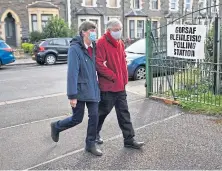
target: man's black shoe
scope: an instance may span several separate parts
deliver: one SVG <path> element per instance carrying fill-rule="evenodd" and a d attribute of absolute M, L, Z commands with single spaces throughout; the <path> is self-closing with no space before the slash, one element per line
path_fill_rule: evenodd
<path fill-rule="evenodd" d="M 141 142 L 133 141 L 131 142 L 126 142 L 124 143 L 124 147 L 129 148 L 140 149 L 144 144 L 144 142 Z"/>
<path fill-rule="evenodd" d="M 99 136 L 97 136 L 96 141 L 97 144 L 103 144 L 103 139 Z"/>
<path fill-rule="evenodd" d="M 102 156 L 103 154 L 101 150 L 95 145 L 91 147 L 90 148 L 86 147 L 86 151 L 91 153 L 92 154 L 96 156 Z"/>
<path fill-rule="evenodd" d="M 55 126 L 56 122 L 52 123 L 51 124 L 51 137 L 54 142 L 58 142 L 59 140 L 59 132 L 56 128 Z"/>

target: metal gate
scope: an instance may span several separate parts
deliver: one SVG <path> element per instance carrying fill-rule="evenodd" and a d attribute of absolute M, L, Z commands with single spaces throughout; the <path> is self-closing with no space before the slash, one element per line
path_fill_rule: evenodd
<path fill-rule="evenodd" d="M 146 92 L 147 97 L 154 96 L 162 97 L 176 100 L 191 101 L 213 105 L 220 106 L 222 105 L 222 42 L 221 44 L 222 36 L 222 28 L 220 24 L 219 11 L 219 4 L 214 4 L 201 9 L 192 10 L 191 12 L 185 12 L 181 17 L 167 18 L 160 20 L 160 26 L 157 30 L 152 30 L 151 25 L 151 19 L 147 20 L 146 25 L 146 57 L 147 61 L 146 70 L 146 81 L 147 85 Z M 173 24 L 186 26 L 193 25 L 202 25 L 206 26 L 206 38 L 204 42 L 204 47 L 205 59 L 187 59 L 169 56 L 167 54 L 167 49 L 169 52 L 167 37 L 167 30 L 168 26 Z"/>

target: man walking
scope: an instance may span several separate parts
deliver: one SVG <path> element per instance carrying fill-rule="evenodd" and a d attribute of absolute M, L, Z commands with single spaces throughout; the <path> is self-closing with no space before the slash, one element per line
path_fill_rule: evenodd
<path fill-rule="evenodd" d="M 136 142 L 134 139 L 134 130 L 131 121 L 126 97 L 127 97 L 125 86 L 128 82 L 128 74 L 126 62 L 126 56 L 125 52 L 124 45 L 121 39 L 122 27 L 122 23 L 117 19 L 112 19 L 107 24 L 107 32 L 99 39 L 97 43 L 96 64 L 98 74 L 100 90 L 101 90 L 101 100 L 99 104 L 99 120 L 97 130 L 97 143 L 102 144 L 103 140 L 100 137 L 99 133 L 101 129 L 105 119 L 115 105 L 118 122 L 123 134 L 124 140 L 124 146 L 137 149 L 141 148 L 144 144 L 143 142 Z"/>
<path fill-rule="evenodd" d="M 96 31 L 96 27 L 94 23 L 90 22 L 83 22 L 79 28 L 80 36 L 76 36 L 71 42 L 68 54 L 68 65 L 67 88 L 67 95 L 71 105 L 73 114 L 72 116 L 68 118 L 57 122 L 51 123 L 51 134 L 53 141 L 58 142 L 59 140 L 59 134 L 60 132 L 75 126 L 81 123 L 83 119 L 84 115 L 85 103 L 88 109 L 88 125 L 86 141 L 86 151 L 87 151 L 97 156 L 101 156 L 102 154 L 101 150 L 97 147 L 95 142 L 96 138 L 98 119 L 98 103 L 100 100 L 100 92 L 98 84 L 96 72 L 95 57 L 95 49 Z"/>

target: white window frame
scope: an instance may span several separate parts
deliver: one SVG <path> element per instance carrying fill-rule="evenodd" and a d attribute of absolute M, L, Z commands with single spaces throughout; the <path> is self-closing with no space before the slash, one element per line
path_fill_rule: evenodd
<path fill-rule="evenodd" d="M 121 7 L 120 2 L 122 0 L 117 0 L 117 6 L 115 7 L 111 7 L 110 4 L 110 0 L 106 0 L 106 7 L 111 8 L 120 8 Z"/>
<path fill-rule="evenodd" d="M 130 1 L 131 5 L 131 9 L 142 9 L 142 0 L 139 0 L 139 8 L 135 8 L 135 0 L 132 0 Z M 145 1 L 146 0 L 144 0 L 144 1 Z"/>
<path fill-rule="evenodd" d="M 211 8 L 211 12 L 213 13 L 217 12 L 219 15 L 219 6 L 216 6 L 216 8 L 212 7 Z M 215 5 L 214 4 L 214 0 L 211 1 L 211 6 Z M 216 0 L 216 5 L 220 4 L 219 3 L 219 0 Z M 216 10 L 216 11 L 213 10 L 217 9 Z"/>
<path fill-rule="evenodd" d="M 205 19 L 201 19 L 199 20 L 198 18 L 196 23 L 199 25 L 205 25 Z"/>
<path fill-rule="evenodd" d="M 121 20 L 121 17 L 119 16 L 107 16 L 107 21 L 109 21 L 111 19 L 117 19 Z"/>
<path fill-rule="evenodd" d="M 127 20 L 127 35 L 129 39 L 130 37 L 130 20 L 133 20 L 134 22 L 134 32 L 135 36 L 134 34 L 135 39 L 138 38 L 137 35 L 138 34 L 137 27 L 137 21 L 139 20 L 143 20 L 144 22 L 144 30 L 143 28 L 144 32 L 144 39 L 145 37 L 145 33 L 146 19 L 145 17 L 128 17 Z"/>
<path fill-rule="evenodd" d="M 101 35 L 101 17 L 99 16 L 92 16 L 80 15 L 82 16 L 78 16 L 78 28 L 81 24 L 81 20 L 84 19 L 87 21 L 90 21 L 90 19 L 94 20 L 98 20 L 98 24 L 97 22 L 98 26 L 97 24 L 98 36 L 97 35 L 98 39 Z"/>
<path fill-rule="evenodd" d="M 187 0 L 184 0 L 184 10 L 188 11 L 192 11 L 193 0 L 190 0 L 190 3 L 187 3 Z M 186 7 L 187 4 L 191 5 L 190 6 L 190 8 L 188 10 Z"/>
<path fill-rule="evenodd" d="M 150 10 L 157 10 L 155 11 L 161 10 L 161 4 L 160 6 L 161 1 L 159 0 L 150 0 Z M 159 2 L 158 3 L 157 9 L 152 8 L 153 2 L 155 1 Z"/>
<path fill-rule="evenodd" d="M 111 19 L 116 18 L 120 20 L 121 20 L 121 17 L 119 16 L 106 16 L 104 20 L 104 24 L 105 26 L 104 27 L 106 31 L 106 25 L 107 23 L 110 19 L 111 17 Z"/>
<path fill-rule="evenodd" d="M 152 29 L 152 22 L 157 22 L 157 37 L 161 36 L 160 35 L 160 29 L 158 29 L 160 26 L 160 20 L 155 18 L 151 19 L 151 31 Z"/>
<path fill-rule="evenodd" d="M 207 0 L 199 0 L 198 3 L 198 9 L 200 9 L 199 7 L 202 2 L 203 6 L 201 9 L 203 9 L 199 11 L 201 12 L 199 13 L 206 13 L 207 10 L 202 8 L 206 8 L 206 6 Z"/>
<path fill-rule="evenodd" d="M 179 0 L 175 0 L 177 2 L 173 2 L 171 1 L 175 1 L 173 0 L 169 0 L 169 11 L 178 11 L 179 9 Z M 175 9 L 171 9 L 171 4 L 174 3 L 175 3 Z"/>
<path fill-rule="evenodd" d="M 144 22 L 144 20 L 136 20 L 136 24 L 135 22 L 136 28 L 136 32 L 137 30 L 136 37 L 139 38 L 145 38 L 145 26 L 146 22 Z M 143 34 L 142 32 L 143 36 L 143 37 L 138 36 L 139 32 L 138 31 L 138 21 L 143 21 Z"/>
<path fill-rule="evenodd" d="M 82 0 L 82 4 L 81 5 L 85 7 L 97 7 L 96 0 L 91 0 L 93 1 L 93 5 L 92 6 L 88 6 L 84 3 L 87 1 L 83 0 Z"/>

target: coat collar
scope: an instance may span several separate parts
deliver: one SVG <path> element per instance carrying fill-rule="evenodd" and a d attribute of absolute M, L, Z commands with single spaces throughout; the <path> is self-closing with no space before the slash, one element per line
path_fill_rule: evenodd
<path fill-rule="evenodd" d="M 114 39 L 111 35 L 110 32 L 107 31 L 104 35 L 107 41 L 116 48 L 118 47 L 119 41 Z"/>

